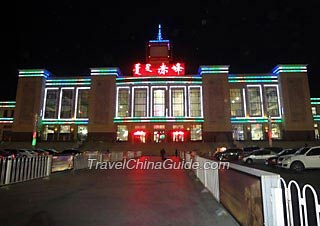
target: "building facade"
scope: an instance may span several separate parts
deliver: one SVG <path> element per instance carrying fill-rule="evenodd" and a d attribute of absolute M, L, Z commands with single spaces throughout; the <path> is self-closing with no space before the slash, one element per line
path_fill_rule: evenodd
<path fill-rule="evenodd" d="M 176 142 L 199 141 L 207 142 L 239 140 L 265 140 L 269 138 L 289 140 L 308 140 L 319 139 L 320 98 L 310 98 L 307 70 L 307 65 L 277 65 L 271 72 L 260 74 L 229 74 L 229 65 L 203 65 L 193 74 L 185 74 L 185 63 L 172 60 L 170 40 L 162 40 L 160 27 L 157 39 L 149 41 L 146 46 L 146 61 L 133 64 L 131 75 L 123 75 L 119 68 L 110 67 L 102 68 L 91 68 L 89 76 L 65 77 L 54 76 L 45 69 L 31 69 L 19 70 L 19 75 L 16 100 L 0 102 L 0 140 L 25 141 L 36 139 L 46 141 L 100 140 L 138 143 L 161 142 Z"/>

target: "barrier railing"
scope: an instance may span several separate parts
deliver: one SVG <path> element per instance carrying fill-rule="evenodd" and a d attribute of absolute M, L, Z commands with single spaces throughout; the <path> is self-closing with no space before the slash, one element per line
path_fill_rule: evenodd
<path fill-rule="evenodd" d="M 241 224 L 246 225 L 284 226 L 284 218 L 282 194 L 280 179 L 280 175 L 236 164 L 229 163 L 229 169 L 221 168 L 219 162 L 200 157 L 192 153 L 180 153 L 185 162 L 196 161 L 199 163 L 200 167 L 195 170 L 195 174 L 207 189 L 212 193 L 216 200 L 222 203 L 228 210 Z M 215 168 L 204 168 L 204 165 L 218 166 Z"/>
<path fill-rule="evenodd" d="M 308 184 L 304 185 L 301 189 L 297 182 L 293 180 L 289 181 L 287 184 L 283 178 L 281 178 L 281 181 L 285 203 L 284 202 L 285 215 L 286 215 L 285 219 L 288 226 L 296 226 L 294 225 L 307 226 L 320 225 L 320 204 L 316 190 L 312 186 Z M 313 199 L 309 200 L 310 201 L 308 204 L 307 194 L 307 190 L 310 190 Z M 294 198 L 292 194 L 294 191 L 293 186 L 295 189 L 296 194 Z M 293 200 L 297 200 L 297 202 L 294 206 Z M 298 217 L 293 214 L 299 213 Z M 298 209 L 298 211 L 294 212 L 294 209 Z"/>
<path fill-rule="evenodd" d="M 39 157 L 26 158 L 8 159 L 4 159 L 0 160 L 0 185 L 4 185 L 16 183 L 30 180 L 38 178 L 46 177 L 50 175 L 51 171 L 52 156 L 37 156 Z"/>

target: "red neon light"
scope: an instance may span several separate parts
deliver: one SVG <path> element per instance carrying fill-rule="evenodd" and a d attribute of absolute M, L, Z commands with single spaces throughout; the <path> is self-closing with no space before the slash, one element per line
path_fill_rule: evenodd
<path fill-rule="evenodd" d="M 146 132 L 142 131 L 135 131 L 133 134 L 136 136 L 145 136 Z"/>
<path fill-rule="evenodd" d="M 136 76 L 180 76 L 185 74 L 185 67 L 184 63 L 166 64 L 167 63 L 157 64 L 146 64 L 136 63 L 133 68 L 133 75 Z"/>

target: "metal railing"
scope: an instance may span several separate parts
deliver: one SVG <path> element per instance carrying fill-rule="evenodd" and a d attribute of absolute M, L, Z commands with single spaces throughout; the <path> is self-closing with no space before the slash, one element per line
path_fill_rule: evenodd
<path fill-rule="evenodd" d="M 52 156 L 39 156 L 37 157 L 27 158 L 5 159 L 0 160 L 0 185 L 4 185 L 21 182 L 30 180 L 38 178 L 46 177 L 50 175 L 51 171 Z"/>
<path fill-rule="evenodd" d="M 293 226 L 297 225 L 302 226 L 307 226 L 320 225 L 320 205 L 318 196 L 316 190 L 311 185 L 307 184 L 302 187 L 302 190 L 296 181 L 292 180 L 287 183 L 283 178 L 280 178 L 283 191 L 284 200 L 284 211 L 286 216 L 285 218 L 287 226 Z M 313 199 L 307 199 L 307 189 L 311 192 Z M 298 212 L 298 217 L 294 214 Z M 315 222 L 310 222 L 310 218 Z M 293 200 L 297 200 L 296 204 Z M 293 210 L 297 209 L 297 211 Z"/>

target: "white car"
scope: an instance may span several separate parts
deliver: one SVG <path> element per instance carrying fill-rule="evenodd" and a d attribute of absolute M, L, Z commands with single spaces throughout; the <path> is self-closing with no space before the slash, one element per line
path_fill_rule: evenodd
<path fill-rule="evenodd" d="M 294 154 L 296 155 L 285 157 L 282 161 L 282 165 L 280 165 L 284 168 L 295 170 L 295 171 L 300 172 L 304 170 L 305 169 L 320 168 L 320 146 L 314 146 L 316 147 L 311 147 L 302 149 L 299 151 Z"/>
<path fill-rule="evenodd" d="M 277 153 L 273 151 L 266 148 L 262 148 L 257 150 L 256 150 L 246 155 L 242 158 L 242 161 L 248 164 L 254 163 L 264 163 L 266 159 L 277 156 Z"/>

